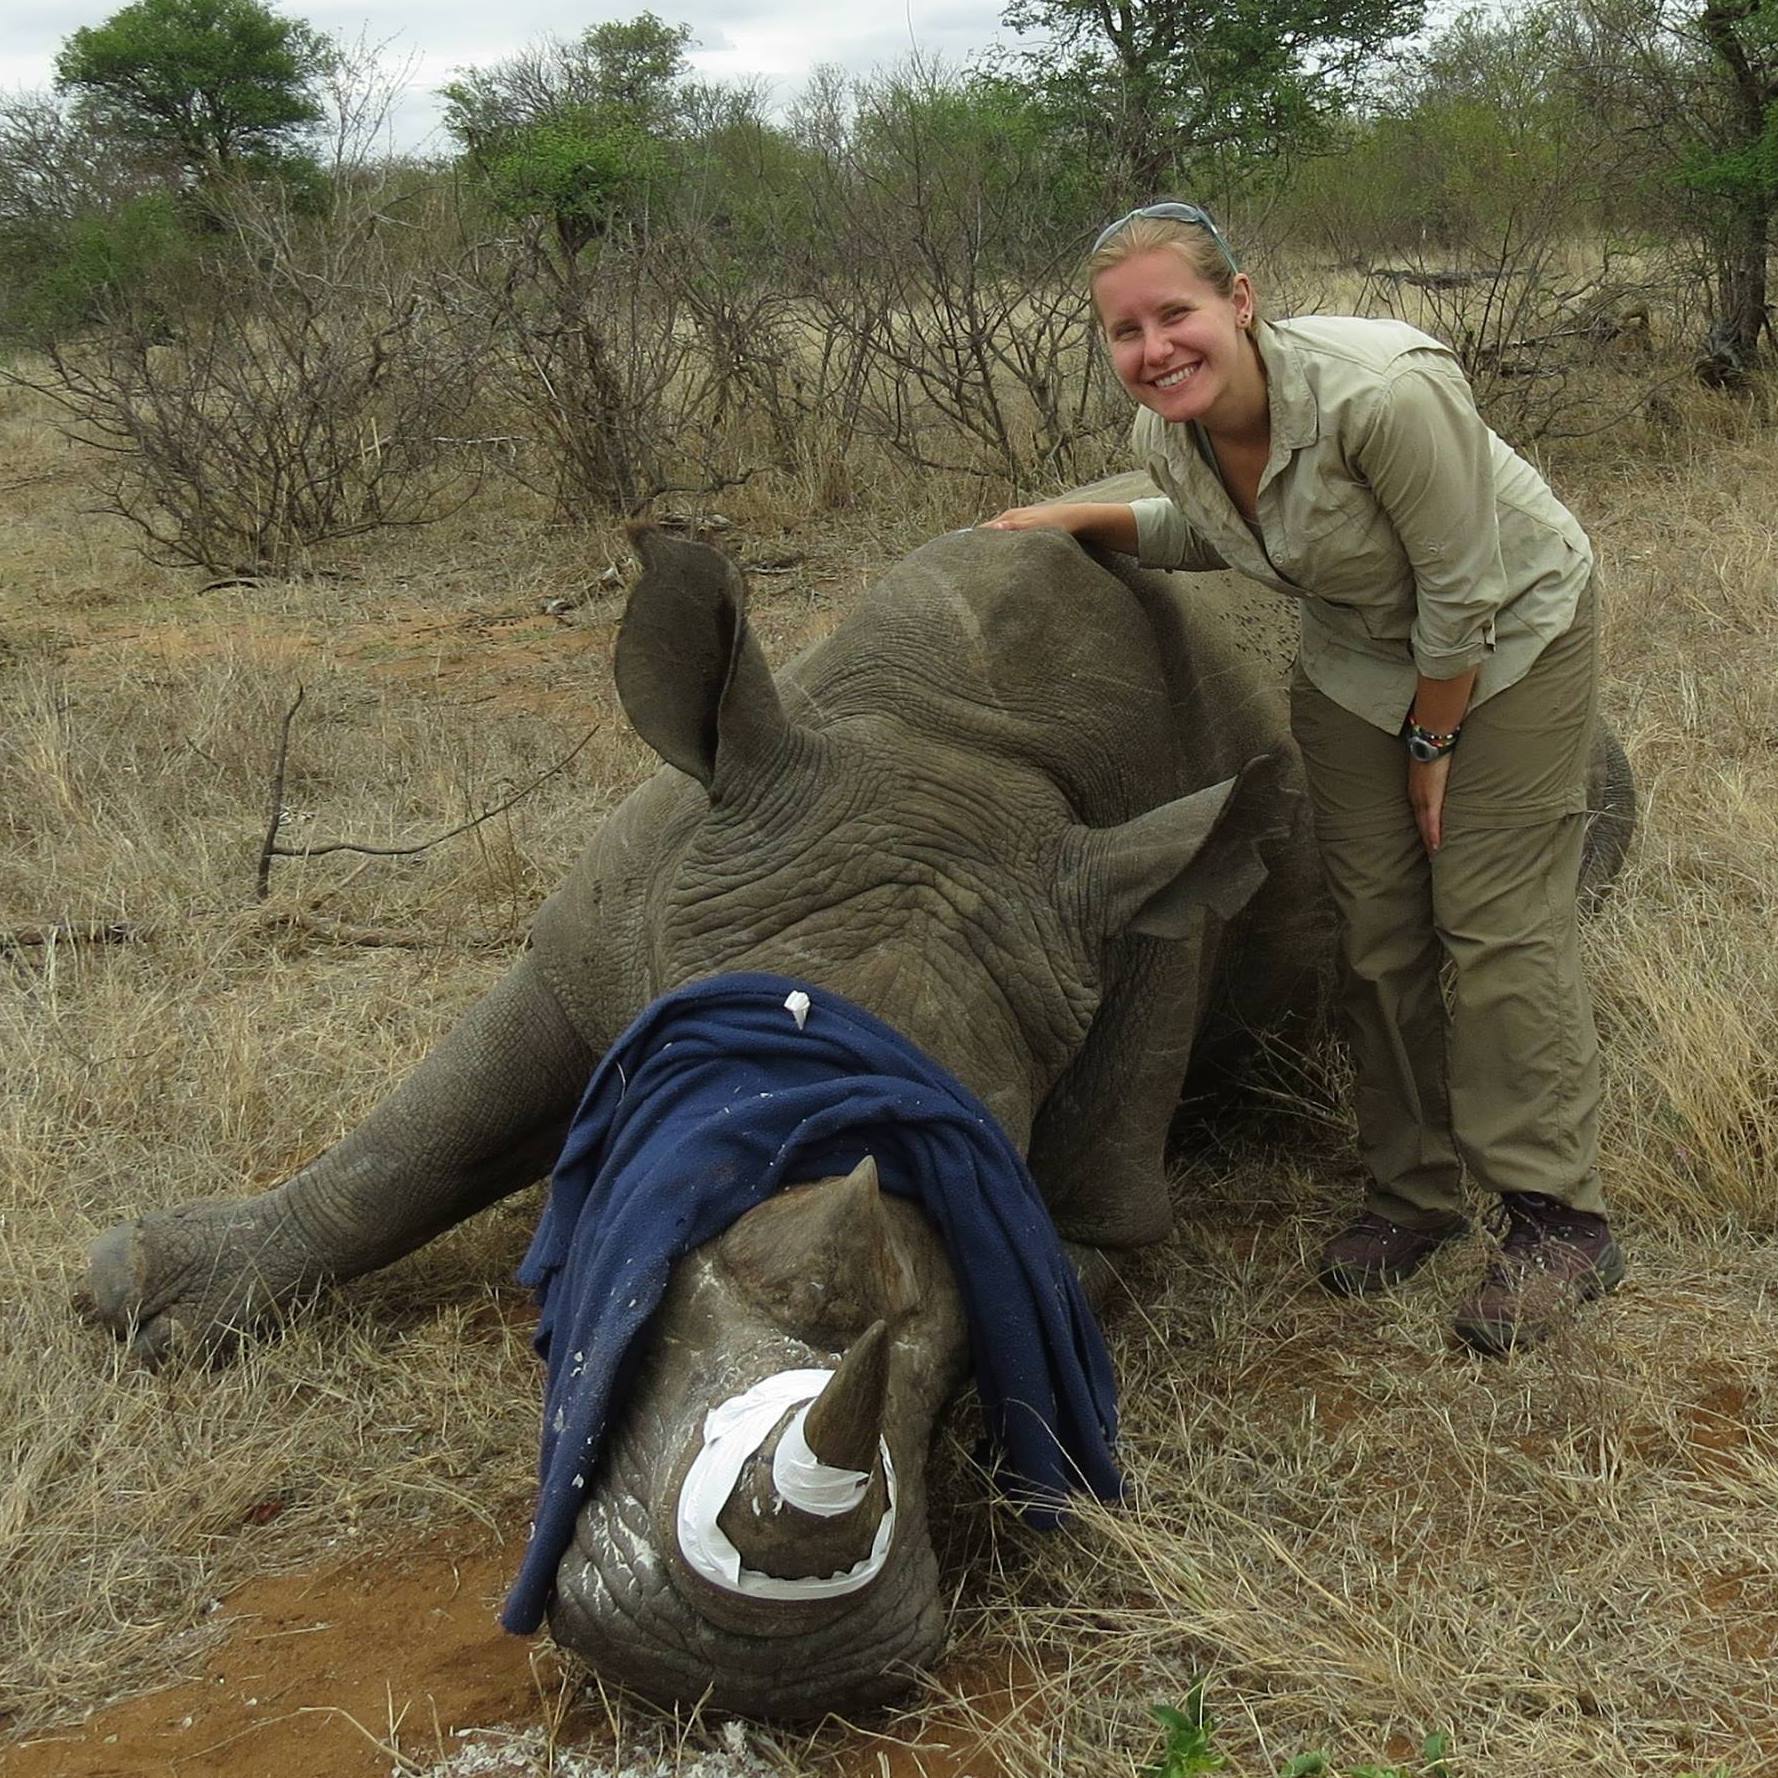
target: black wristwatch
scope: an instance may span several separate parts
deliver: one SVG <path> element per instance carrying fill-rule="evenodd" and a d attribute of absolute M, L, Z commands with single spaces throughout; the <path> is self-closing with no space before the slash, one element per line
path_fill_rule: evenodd
<path fill-rule="evenodd" d="M 1447 756 L 1456 748 L 1461 732 L 1461 725 L 1443 734 L 1425 728 L 1418 724 L 1410 713 L 1404 723 L 1401 733 L 1410 757 L 1421 763 L 1431 763 Z"/>

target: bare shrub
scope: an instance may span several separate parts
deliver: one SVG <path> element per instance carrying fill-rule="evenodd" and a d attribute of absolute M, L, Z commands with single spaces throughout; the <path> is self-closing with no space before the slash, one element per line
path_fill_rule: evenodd
<path fill-rule="evenodd" d="M 151 556 L 216 569 L 284 572 L 301 567 L 313 546 L 387 526 L 423 523 L 453 508 L 467 487 L 474 460 L 456 447 L 473 400 L 481 351 L 473 316 L 440 302 L 423 272 L 395 263 L 384 240 L 393 227 L 372 190 L 353 192 L 333 216 L 309 223 L 260 194 L 238 193 L 227 211 L 229 232 L 207 259 L 208 289 L 175 305 L 137 304 L 97 335 L 47 348 L 48 370 L 29 382 L 71 416 L 73 433 L 108 456 L 104 504 L 137 528 Z"/>
<path fill-rule="evenodd" d="M 1460 254 L 1415 252 L 1365 270 L 1358 306 L 1362 312 L 1396 314 L 1453 347 L 1482 409 L 1496 431 L 1515 443 L 1576 436 L 1619 420 L 1653 391 L 1649 382 L 1625 403 L 1622 392 L 1592 374 L 1603 364 L 1646 364 L 1653 344 L 1654 315 L 1670 308 L 1671 289 L 1665 281 L 1605 246 L 1577 267 L 1573 241 L 1555 227 L 1516 219 L 1491 249 Z"/>
<path fill-rule="evenodd" d="M 615 511 L 635 516 L 669 492 L 712 492 L 753 474 L 752 466 L 736 467 L 722 440 L 735 396 L 719 342 L 703 342 L 685 303 L 685 280 L 665 272 L 671 243 L 605 238 L 571 259 L 551 251 L 535 226 L 522 237 L 485 243 L 472 250 L 455 298 L 493 343 L 484 369 L 490 402 L 517 421 L 498 460 L 502 470 L 549 498 L 558 522 L 585 522 Z"/>
<path fill-rule="evenodd" d="M 1092 352 L 1092 310 L 1066 259 L 1023 277 L 996 273 L 980 235 L 967 227 L 952 234 L 928 227 L 918 206 L 884 222 L 877 240 L 888 262 L 884 276 L 841 274 L 827 280 L 813 299 L 819 331 L 844 350 L 846 408 L 870 435 L 922 470 L 996 476 L 1017 487 L 1070 479 L 1084 469 L 1083 452 L 1127 424 L 1127 411 L 1112 398 Z M 907 228 L 897 249 L 897 221 Z"/>
<path fill-rule="evenodd" d="M 818 413 L 837 425 L 840 437 L 849 442 L 858 421 L 856 393 L 861 377 L 859 348 L 808 325 L 793 282 L 784 278 L 781 264 L 731 239 L 713 220 L 694 213 L 653 256 L 654 273 L 673 300 L 682 326 L 689 328 L 708 378 L 709 424 L 719 428 L 743 417 L 763 430 L 775 461 L 790 466 L 808 447 L 807 425 Z"/>
<path fill-rule="evenodd" d="M 923 470 L 998 477 L 1015 488 L 1067 480 L 1096 468 L 1099 442 L 1127 425 L 1127 408 L 1092 344 L 1094 318 L 1079 270 L 1085 242 L 1067 220 L 1058 221 L 1041 164 L 1050 150 L 1042 138 L 998 133 L 991 102 L 918 66 L 859 88 L 851 123 L 815 134 L 807 177 L 816 187 L 797 210 L 821 237 L 786 245 L 783 260 L 807 267 L 803 309 L 819 351 L 819 369 L 804 397 L 830 412 L 835 398 L 849 425 Z"/>

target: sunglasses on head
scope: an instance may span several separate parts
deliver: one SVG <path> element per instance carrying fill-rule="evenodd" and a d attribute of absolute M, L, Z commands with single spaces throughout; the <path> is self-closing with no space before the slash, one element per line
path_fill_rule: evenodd
<path fill-rule="evenodd" d="M 1170 220 L 1200 227 L 1207 231 L 1233 272 L 1239 271 L 1238 264 L 1229 246 L 1209 214 L 1197 205 L 1176 201 L 1161 201 L 1136 208 L 1111 223 L 1098 235 L 1091 250 L 1094 255 L 1122 230 L 1139 219 Z"/>

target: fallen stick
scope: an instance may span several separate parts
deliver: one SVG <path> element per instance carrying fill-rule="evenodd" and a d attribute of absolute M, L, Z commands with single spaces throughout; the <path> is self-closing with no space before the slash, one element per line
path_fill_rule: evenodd
<path fill-rule="evenodd" d="M 269 929 L 295 932 L 333 944 L 350 947 L 422 949 L 440 947 L 447 938 L 472 949 L 496 949 L 519 942 L 515 937 L 483 932 L 447 933 L 369 926 L 331 919 L 300 910 L 267 912 L 264 924 Z"/>
<path fill-rule="evenodd" d="M 469 819 L 423 841 L 406 846 L 375 846 L 353 841 L 335 841 L 286 847 L 278 842 L 284 814 L 283 796 L 287 770 L 291 726 L 305 696 L 301 686 L 283 717 L 274 768 L 267 828 L 257 861 L 255 901 L 264 903 L 269 893 L 269 876 L 273 858 L 314 858 L 345 851 L 371 857 L 405 857 L 417 855 L 477 827 L 512 808 L 566 768 L 577 758 L 600 730 L 595 725 L 568 752 L 507 798 Z"/>
<path fill-rule="evenodd" d="M 145 936 L 144 929 L 127 922 L 101 922 L 60 921 L 44 924 L 0 930 L 0 951 L 39 948 L 61 943 L 86 944 L 119 944 L 137 941 Z"/>

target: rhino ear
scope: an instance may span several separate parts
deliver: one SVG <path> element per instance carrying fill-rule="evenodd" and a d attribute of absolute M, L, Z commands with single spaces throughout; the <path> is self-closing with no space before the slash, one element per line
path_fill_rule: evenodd
<path fill-rule="evenodd" d="M 638 526 L 630 533 L 644 571 L 632 590 L 615 646 L 615 678 L 620 701 L 635 730 L 665 761 L 692 776 L 716 795 L 720 768 L 725 777 L 771 755 L 790 729 L 767 663 L 746 621 L 746 585 L 737 567 L 723 554 L 705 545 L 673 538 L 654 527 Z"/>
<path fill-rule="evenodd" d="M 1113 829 L 1087 830 L 1074 872 L 1088 906 L 1100 909 L 1107 935 L 1127 931 L 1163 938 L 1185 937 L 1195 910 L 1206 907 L 1226 920 L 1235 916 L 1260 887 L 1267 873 L 1260 849 L 1267 840 L 1284 835 L 1292 816 L 1292 794 L 1283 783 L 1283 756 L 1275 753 L 1255 757 L 1236 777 L 1159 807 Z"/>

